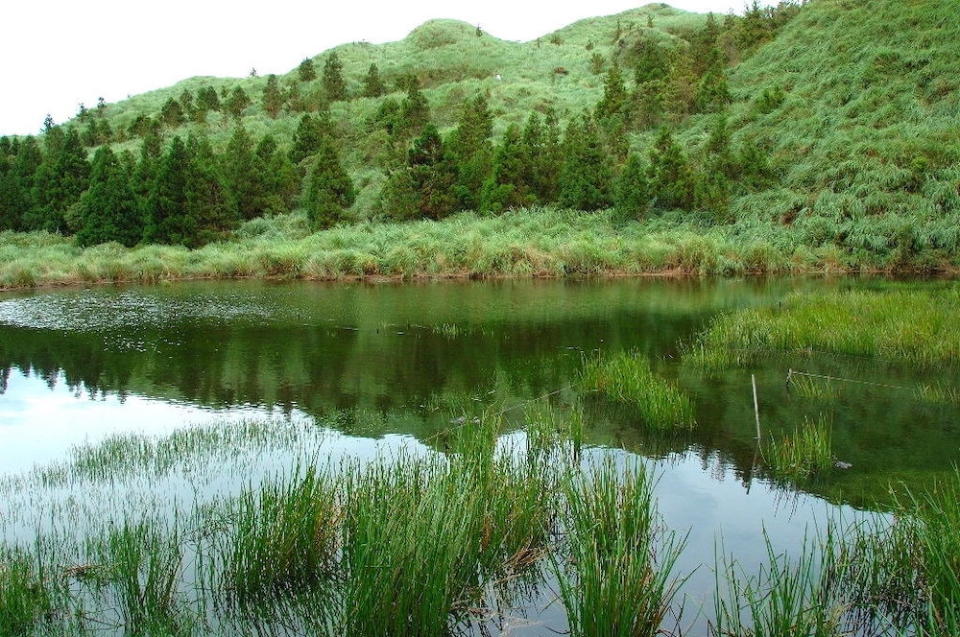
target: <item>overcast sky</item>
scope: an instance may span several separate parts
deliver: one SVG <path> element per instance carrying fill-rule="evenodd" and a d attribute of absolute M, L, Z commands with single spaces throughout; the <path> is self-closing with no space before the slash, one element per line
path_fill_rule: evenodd
<path fill-rule="evenodd" d="M 198 75 L 245 76 L 253 66 L 262 74 L 287 72 L 303 59 L 336 45 L 353 41 L 383 42 L 400 39 L 418 25 L 431 18 L 454 18 L 481 25 L 488 33 L 504 39 L 531 40 L 584 17 L 611 14 L 645 4 L 621 0 L 599 0 L 575 2 L 564 0 L 408 0 L 401 2 L 377 2 L 370 0 L 342 0 L 330 3 L 289 0 L 166 0 L 160 4 L 126 0 L 99 0 L 89 3 L 61 0 L 38 3 L 31 0 L 0 0 L 0 86 L 4 88 L 0 104 L 0 134 L 37 133 L 48 111 L 60 123 L 75 113 L 80 102 L 93 107 L 100 95 L 110 102 Z M 669 4 L 688 10 L 724 12 L 743 9 L 743 0 L 675 0 Z"/>

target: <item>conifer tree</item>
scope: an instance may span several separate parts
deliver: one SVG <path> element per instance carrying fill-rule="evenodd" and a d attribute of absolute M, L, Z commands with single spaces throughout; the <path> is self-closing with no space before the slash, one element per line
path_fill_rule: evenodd
<path fill-rule="evenodd" d="M 0 228 L 15 230 L 25 229 L 25 220 L 29 220 L 32 212 L 36 207 L 34 185 L 36 174 L 43 160 L 42 153 L 36 139 L 31 136 L 20 139 L 16 145 L 11 146 L 6 163 L 3 191 L 0 195 Z"/>
<path fill-rule="evenodd" d="M 334 50 L 327 57 L 324 63 L 323 74 L 323 85 L 327 98 L 330 102 L 341 101 L 347 99 L 347 92 L 345 82 L 343 76 L 343 67 L 338 55 Z"/>
<path fill-rule="evenodd" d="M 189 90 L 185 89 L 180 95 L 178 100 L 185 118 L 191 118 L 194 110 L 197 106 L 195 96 Z"/>
<path fill-rule="evenodd" d="M 283 103 L 283 98 L 276 75 L 271 74 L 267 78 L 267 82 L 263 94 L 262 105 L 265 111 L 271 118 L 276 119 L 282 109 Z"/>
<path fill-rule="evenodd" d="M 158 134 L 148 134 L 144 139 L 140 149 L 139 157 L 131 173 L 130 187 L 135 197 L 140 218 L 146 221 L 150 213 L 151 198 L 163 153 L 162 141 Z"/>
<path fill-rule="evenodd" d="M 436 127 L 428 123 L 421 136 L 415 139 L 408 153 L 406 168 L 393 173 L 384 187 L 382 194 L 382 203 L 385 213 L 399 219 L 420 218 L 441 219 L 455 210 L 457 201 L 452 191 L 457 177 L 457 173 Z"/>
<path fill-rule="evenodd" d="M 613 63 L 605 75 L 603 96 L 597 107 L 597 117 L 602 120 L 608 118 L 624 114 L 628 101 L 628 97 L 622 74 L 618 65 Z"/>
<path fill-rule="evenodd" d="M 529 184 L 524 181 L 524 148 L 520 129 L 512 123 L 505 132 L 502 142 L 498 145 L 495 156 L 493 171 L 484 186 L 481 198 L 481 210 L 498 212 L 531 204 L 533 199 Z"/>
<path fill-rule="evenodd" d="M 456 165 L 458 176 L 455 190 L 459 208 L 477 210 L 480 205 L 480 192 L 489 176 L 493 161 L 493 152 L 489 139 L 492 134 L 492 117 L 485 97 L 479 95 L 475 99 L 467 101 L 463 108 L 458 126 L 451 135 L 447 145 L 450 154 Z"/>
<path fill-rule="evenodd" d="M 386 88 L 380 77 L 379 70 L 376 64 L 371 64 L 364 80 L 363 96 L 371 98 L 380 97 L 386 93 Z"/>
<path fill-rule="evenodd" d="M 161 110 L 161 118 L 165 125 L 174 128 L 185 122 L 186 119 L 180 102 L 170 97 L 164 104 Z"/>
<path fill-rule="evenodd" d="M 198 242 L 197 221 L 193 216 L 188 204 L 189 182 L 191 163 L 188 150 L 181 138 L 178 136 L 173 138 L 172 142 L 159 162 L 148 200 L 144 234 L 144 240 L 149 243 L 179 244 L 192 247 Z"/>
<path fill-rule="evenodd" d="M 309 58 L 305 58 L 298 67 L 298 77 L 301 82 L 309 82 L 315 80 L 317 76 L 315 67 L 313 61 Z"/>
<path fill-rule="evenodd" d="M 305 159 L 313 155 L 319 151 L 325 138 L 331 134 L 331 125 L 325 114 L 321 113 L 316 116 L 306 114 L 302 116 L 293 137 L 293 141 L 290 153 L 290 160 L 295 165 L 300 166 Z"/>
<path fill-rule="evenodd" d="M 313 228 L 327 228 L 342 220 L 346 209 L 353 205 L 356 195 L 352 181 L 341 165 L 334 145 L 328 140 L 324 140 L 320 150 L 315 156 L 308 174 L 304 205 Z"/>
<path fill-rule="evenodd" d="M 248 220 L 260 215 L 263 190 L 262 176 L 259 172 L 252 139 L 242 125 L 237 125 L 221 157 L 221 170 L 231 209 L 236 212 L 241 220 Z"/>
<path fill-rule="evenodd" d="M 98 118 L 102 118 L 106 116 L 106 112 L 107 106 L 104 97 L 99 97 L 97 101 L 97 105 L 96 110 Z"/>
<path fill-rule="evenodd" d="M 220 170 L 219 161 L 207 139 L 191 137 L 187 142 L 187 150 L 190 157 L 190 168 L 187 180 L 186 193 L 186 205 L 189 216 L 197 221 L 197 243 L 202 244 L 215 240 L 237 225 L 238 217 L 230 202 Z"/>
<path fill-rule="evenodd" d="M 614 186 L 614 212 L 617 219 L 621 221 L 642 219 L 648 213 L 651 202 L 650 187 L 645 163 L 637 154 L 630 154 L 624 167 Z"/>
<path fill-rule="evenodd" d="M 593 118 L 582 117 L 568 123 L 563 146 L 564 160 L 560 176 L 559 193 L 560 204 L 567 208 L 583 210 L 595 210 L 604 208 L 610 205 L 610 188 L 611 176 L 606 154 L 604 150 Z"/>
<path fill-rule="evenodd" d="M 636 54 L 635 69 L 635 81 L 637 85 L 652 81 L 665 81 L 669 74 L 671 65 L 669 55 L 665 49 L 654 42 L 649 40 L 642 40 L 635 49 Z"/>
<path fill-rule="evenodd" d="M 719 63 L 712 66 L 701 79 L 698 85 L 695 100 L 696 110 L 701 113 L 709 113 L 721 111 L 731 100 L 726 77 L 725 69 Z"/>
<path fill-rule="evenodd" d="M 228 99 L 225 105 L 227 112 L 235 118 L 240 119 L 244 110 L 250 106 L 251 102 L 245 91 L 240 86 L 236 86 L 230 94 Z"/>
<path fill-rule="evenodd" d="M 289 212 L 298 191 L 299 177 L 296 168 L 292 163 L 286 153 L 280 151 L 277 143 L 272 136 L 266 135 L 260 141 L 255 149 L 257 171 L 262 183 L 262 192 L 258 206 L 262 214 L 277 214 Z"/>
<path fill-rule="evenodd" d="M 683 209 L 690 210 L 694 203 L 694 178 L 688 160 L 680 147 L 675 141 L 669 129 L 663 128 L 650 155 L 649 177 L 653 206 L 661 210 Z"/>
<path fill-rule="evenodd" d="M 221 105 L 217 91 L 211 86 L 201 88 L 198 94 L 198 104 L 208 111 L 220 111 Z"/>
<path fill-rule="evenodd" d="M 422 130 L 428 123 L 430 119 L 430 108 L 427 100 L 420 90 L 419 83 L 414 77 L 408 79 L 407 95 L 401 105 L 400 129 L 398 132 L 405 135 L 418 130 Z"/>
<path fill-rule="evenodd" d="M 69 128 L 65 134 L 58 129 L 51 129 L 46 138 L 47 146 L 43 161 L 37 170 L 34 186 L 34 195 L 37 205 L 27 221 L 29 229 L 37 230 L 41 229 L 53 232 L 67 232 L 66 215 L 69 209 L 78 202 L 82 193 L 87 188 L 90 168 L 86 158 L 86 152 L 76 128 Z"/>
<path fill-rule="evenodd" d="M 80 225 L 76 238 L 81 247 L 109 242 L 117 242 L 129 247 L 134 245 L 140 241 L 144 228 L 143 220 L 139 212 L 134 194 L 130 188 L 127 173 L 118 158 L 108 146 L 103 146 L 95 153 L 91 168 L 90 185 L 81 198 L 79 215 Z"/>
<path fill-rule="evenodd" d="M 520 144 L 520 150 L 522 158 L 520 166 L 520 180 L 527 186 L 531 203 L 537 203 L 541 198 L 543 189 L 542 184 L 544 178 L 545 132 L 542 120 L 538 113 L 532 112 L 528 117 L 521 135 Z"/>

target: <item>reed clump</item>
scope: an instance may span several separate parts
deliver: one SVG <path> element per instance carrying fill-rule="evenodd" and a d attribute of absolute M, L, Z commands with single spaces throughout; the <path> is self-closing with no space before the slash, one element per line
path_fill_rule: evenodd
<path fill-rule="evenodd" d="M 640 414 L 645 425 L 653 429 L 688 428 L 695 426 L 694 406 L 692 400 L 673 384 L 654 373 L 647 358 L 637 353 L 621 353 L 605 358 L 601 357 L 588 361 L 582 373 L 582 382 L 585 389 L 596 391 L 615 400 L 635 406 Z"/>
<path fill-rule="evenodd" d="M 771 435 L 764 446 L 763 456 L 772 473 L 778 478 L 796 481 L 802 481 L 829 470 L 833 464 L 831 425 L 825 418 L 821 417 L 813 420 L 807 419 L 791 433 L 780 436 Z"/>
<path fill-rule="evenodd" d="M 55 611 L 54 594 L 42 568 L 42 562 L 39 571 L 37 563 L 28 556 L 19 551 L 4 551 L 0 556 L 0 633 L 15 637 L 33 635 L 38 628 Z"/>

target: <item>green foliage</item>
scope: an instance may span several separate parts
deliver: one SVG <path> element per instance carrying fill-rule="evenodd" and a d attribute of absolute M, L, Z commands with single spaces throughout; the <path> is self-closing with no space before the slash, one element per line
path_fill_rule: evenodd
<path fill-rule="evenodd" d="M 603 119 L 620 115 L 624 115 L 628 100 L 628 96 L 623 77 L 618 65 L 613 64 L 607 72 L 604 81 L 603 97 L 597 105 L 596 112 L 598 118 Z"/>
<path fill-rule="evenodd" d="M 313 62 L 310 58 L 304 58 L 304 60 L 298 65 L 297 70 L 298 77 L 301 82 L 310 82 L 316 79 L 317 75 L 315 66 Z"/>
<path fill-rule="evenodd" d="M 497 147 L 491 175 L 483 187 L 480 209 L 493 212 L 502 212 L 509 209 L 522 207 L 531 203 L 533 199 L 529 184 L 524 181 L 524 166 L 525 154 L 519 127 L 511 125 L 504 134 L 502 142 Z"/>
<path fill-rule="evenodd" d="M 386 87 L 380 77 L 379 69 L 376 64 L 371 64 L 364 78 L 362 96 L 370 98 L 375 98 L 383 96 L 386 92 Z"/>
<path fill-rule="evenodd" d="M 188 200 L 188 185 L 191 168 L 189 154 L 186 146 L 179 137 L 175 137 L 167 151 L 159 161 L 156 174 L 147 199 L 144 238 L 145 242 L 190 245 L 195 245 L 197 237 L 197 221 L 189 211 Z"/>
<path fill-rule="evenodd" d="M 490 174 L 493 166 L 493 150 L 489 139 L 492 134 L 492 126 L 493 120 L 485 97 L 481 95 L 465 103 L 458 125 L 445 144 L 445 148 L 457 169 L 458 175 L 454 191 L 460 209 L 479 209 L 482 189 Z"/>
<path fill-rule="evenodd" d="M 628 158 L 627 162 L 617 179 L 614 186 L 614 207 L 617 218 L 623 221 L 642 219 L 647 215 L 650 209 L 652 199 L 648 177 L 648 169 L 644 161 L 637 154 L 631 154 Z"/>
<path fill-rule="evenodd" d="M 139 242 L 143 234 L 143 220 L 138 209 L 136 199 L 128 183 L 128 175 L 114 153 L 107 147 L 99 149 L 95 155 L 92 166 L 89 188 L 83 194 L 80 201 L 80 213 L 81 225 L 77 233 L 77 242 L 81 245 L 92 245 L 109 242 L 116 242 L 128 246 L 132 246 Z"/>
<path fill-rule="evenodd" d="M 263 192 L 261 168 L 254 150 L 253 140 L 242 125 L 236 126 L 224 153 L 221 158 L 221 170 L 224 180 L 224 185 L 231 208 L 244 220 L 252 219 L 262 213 L 261 200 Z"/>
<path fill-rule="evenodd" d="M 337 53 L 334 51 L 328 54 L 324 62 L 322 78 L 323 87 L 327 98 L 330 102 L 334 102 L 347 99 L 347 91 L 345 82 L 343 76 L 343 66 Z"/>
<path fill-rule="evenodd" d="M 776 478 L 796 481 L 802 481 L 832 469 L 833 461 L 831 435 L 831 429 L 828 422 L 822 418 L 814 421 L 806 421 L 790 434 L 782 435 L 771 434 L 765 445 L 763 456 L 771 471 Z"/>
<path fill-rule="evenodd" d="M 612 176 L 607 156 L 600 139 L 599 132 L 593 118 L 581 117 L 568 123 L 563 143 L 563 161 L 559 186 L 559 201 L 562 206 L 582 210 L 595 210 L 605 208 L 610 205 Z"/>
<path fill-rule="evenodd" d="M 230 94 L 224 105 L 228 113 L 236 119 L 240 119 L 243 113 L 252 103 L 250 99 L 242 87 L 236 86 Z"/>
<path fill-rule="evenodd" d="M 52 232 L 65 232 L 69 230 L 66 217 L 68 210 L 77 203 L 88 184 L 90 166 L 86 159 L 86 153 L 79 135 L 75 128 L 69 128 L 66 133 L 59 129 L 53 129 L 45 136 L 45 152 L 34 176 L 33 191 L 34 207 L 26 212 L 23 221 L 27 229 L 38 230 L 42 229 Z"/>
<path fill-rule="evenodd" d="M 661 210 L 682 209 L 691 209 L 694 201 L 694 179 L 692 170 L 682 149 L 675 141 L 669 129 L 663 128 L 650 154 L 649 166 L 650 188 L 654 207 Z"/>
<path fill-rule="evenodd" d="M 323 228 L 331 226 L 342 220 L 345 210 L 354 204 L 356 195 L 352 181 L 349 176 L 343 169 L 335 148 L 331 140 L 327 139 L 322 143 L 319 151 L 314 158 L 308 176 L 304 205 L 313 228 Z"/>
<path fill-rule="evenodd" d="M 267 81 L 262 98 L 262 103 L 263 109 L 267 112 L 270 117 L 275 119 L 278 117 L 283 106 L 283 98 L 276 75 L 271 74 L 267 77 Z"/>

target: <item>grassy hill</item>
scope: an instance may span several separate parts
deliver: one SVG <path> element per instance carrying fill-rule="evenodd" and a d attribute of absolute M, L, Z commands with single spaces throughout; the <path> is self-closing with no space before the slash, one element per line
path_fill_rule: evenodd
<path fill-rule="evenodd" d="M 733 149 L 756 149 L 769 159 L 769 174 L 762 185 L 734 189 L 724 225 L 696 212 L 675 212 L 623 231 L 602 215 L 555 235 L 553 250 L 563 249 L 565 240 L 602 244 L 600 237 L 670 237 L 669 245 L 695 244 L 696 265 L 686 268 L 689 257 L 640 258 L 636 263 L 601 258 L 586 271 L 643 271 L 673 267 L 709 271 L 930 268 L 951 270 L 960 263 L 960 26 L 954 0 L 813 0 L 778 28 L 770 40 L 744 50 L 726 41 L 731 102 L 727 107 Z M 454 127 L 464 102 L 480 93 L 488 97 L 496 139 L 511 124 L 521 124 L 531 112 L 555 109 L 562 122 L 594 107 L 603 94 L 604 76 L 596 66 L 616 61 L 625 69 L 628 90 L 634 87 L 631 71 L 639 44 L 653 42 L 666 49 L 687 50 L 709 18 L 653 3 L 621 14 L 583 20 L 530 42 L 504 41 L 460 21 L 434 20 L 419 27 L 403 40 L 386 44 L 352 43 L 336 47 L 351 95 L 357 95 L 368 67 L 375 63 L 391 91 L 403 76 L 416 75 L 430 104 L 433 121 L 446 133 Z M 329 106 L 343 161 L 360 193 L 349 214 L 356 221 L 375 221 L 376 202 L 389 169 L 378 158 L 384 138 L 369 122 L 384 99 L 404 97 L 400 90 L 380 98 L 355 97 Z M 241 86 L 253 100 L 240 121 L 256 137 L 270 132 L 282 145 L 290 142 L 302 113 L 285 111 L 273 120 L 260 105 L 266 78 L 196 78 L 106 106 L 105 116 L 115 130 L 127 128 L 138 115 L 156 116 L 166 101 L 208 85 L 222 91 Z M 714 114 L 691 114 L 667 120 L 691 161 L 702 166 Z M 266 248 L 283 239 L 302 241 L 311 234 L 300 219 L 251 222 L 238 233 L 238 241 L 261 240 Z M 235 127 L 232 117 L 212 111 L 204 124 L 188 123 L 165 133 L 167 137 L 201 132 L 222 148 Z M 581 271 L 553 252 L 550 259 L 478 269 L 484 273 Z M 372 250 L 360 273 L 391 274 L 386 253 L 406 246 L 371 246 L 359 240 L 343 249 Z M 657 127 L 632 127 L 624 135 L 631 150 L 646 156 L 657 134 Z M 508 224 L 461 220 L 448 222 L 500 229 L 513 237 L 516 254 L 548 250 L 532 238 L 519 247 Z M 0 249 L 17 261 L 21 245 L 56 245 L 56 239 L 26 240 L 0 237 Z M 283 87 L 297 86 L 302 95 L 321 91 L 321 79 L 301 83 L 295 69 L 279 78 Z M 405 274 L 437 271 L 421 254 L 399 269 Z M 8 285 L 29 273 L 31 266 L 24 261 L 1 272 Z M 400 232 L 382 231 L 400 241 L 415 241 L 413 226 Z M 520 218 L 532 211 L 509 217 L 534 234 L 536 225 Z M 323 277 L 358 271 L 352 267 L 325 269 Z M 137 150 L 139 138 L 114 144 L 115 148 Z M 291 273 L 298 276 L 310 255 L 305 253 Z M 471 274 L 468 262 L 457 261 L 457 273 Z M 250 267 L 243 271 L 256 276 L 271 268 Z M 319 70 L 328 52 L 313 58 Z M 59 250 L 67 256 L 77 251 L 65 244 Z M 362 227 L 340 235 L 362 236 Z M 449 228 L 435 231 L 438 236 L 457 232 Z M 327 237 L 309 240 L 326 246 Z M 41 283 L 47 276 L 26 276 Z"/>

